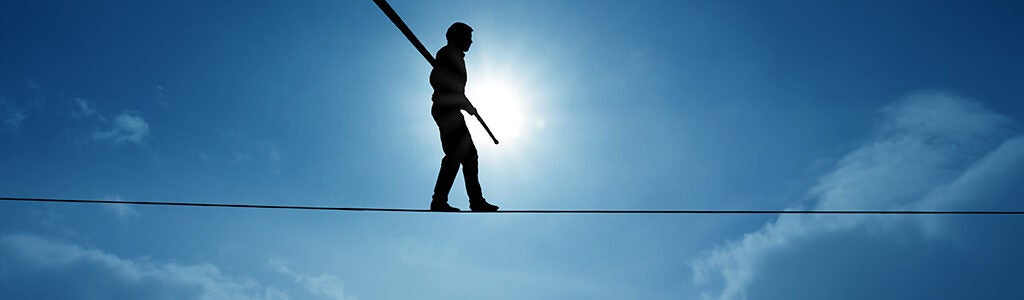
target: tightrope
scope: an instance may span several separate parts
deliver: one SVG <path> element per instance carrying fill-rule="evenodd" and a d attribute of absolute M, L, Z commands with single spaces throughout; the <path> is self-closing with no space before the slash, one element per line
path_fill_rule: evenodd
<path fill-rule="evenodd" d="M 21 197 L 0 197 L 0 201 L 100 204 L 170 206 L 266 209 L 297 210 L 372 212 L 425 213 L 463 213 L 486 214 L 698 214 L 715 215 L 722 214 L 745 215 L 780 215 L 789 214 L 812 215 L 1024 215 L 1024 211 L 984 211 L 980 210 L 964 211 L 918 210 L 602 210 L 584 209 L 580 210 L 566 209 L 537 209 L 501 210 L 493 212 L 474 212 L 470 211 L 452 212 L 439 212 L 426 209 L 359 207 L 309 206 L 289 205 L 242 204 L 226 203 L 176 202 L 136 201 L 91 199 L 33 198 Z"/>

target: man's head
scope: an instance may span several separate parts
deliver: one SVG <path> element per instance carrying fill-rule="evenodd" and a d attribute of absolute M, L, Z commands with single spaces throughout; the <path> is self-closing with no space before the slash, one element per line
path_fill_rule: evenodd
<path fill-rule="evenodd" d="M 446 33 L 446 37 L 448 44 L 464 52 L 468 51 L 472 43 L 472 33 L 473 29 L 467 24 L 460 22 L 454 22 L 448 29 Z"/>

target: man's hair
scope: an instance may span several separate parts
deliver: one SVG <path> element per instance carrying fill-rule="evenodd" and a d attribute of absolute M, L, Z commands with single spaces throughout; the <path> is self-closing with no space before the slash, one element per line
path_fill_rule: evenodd
<path fill-rule="evenodd" d="M 449 43 L 456 41 L 465 37 L 469 35 L 473 30 L 470 26 L 464 23 L 460 22 L 454 22 L 448 29 L 446 33 L 446 38 Z"/>

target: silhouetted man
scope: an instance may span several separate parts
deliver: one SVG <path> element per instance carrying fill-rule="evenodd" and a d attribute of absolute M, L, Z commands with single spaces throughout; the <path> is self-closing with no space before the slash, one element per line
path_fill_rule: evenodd
<path fill-rule="evenodd" d="M 465 87 L 467 80 L 467 74 L 464 57 L 472 42 L 472 27 L 458 21 L 450 26 L 446 33 L 447 45 L 438 50 L 435 56 L 435 64 L 430 76 L 430 83 L 433 89 L 431 114 L 439 129 L 441 142 L 444 154 L 430 205 L 430 210 L 452 212 L 460 210 L 448 204 L 448 195 L 461 165 L 470 204 L 470 209 L 474 211 L 496 211 L 498 207 L 489 203 L 484 199 L 478 177 L 478 155 L 460 109 L 474 116 L 477 112 L 465 95 Z"/>

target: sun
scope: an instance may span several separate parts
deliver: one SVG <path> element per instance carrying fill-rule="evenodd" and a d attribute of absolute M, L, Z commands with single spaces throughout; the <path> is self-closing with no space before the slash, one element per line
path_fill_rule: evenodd
<path fill-rule="evenodd" d="M 480 82 L 467 87 L 467 96 L 477 109 L 496 137 L 503 144 L 514 144 L 523 140 L 525 127 L 528 116 L 524 107 L 526 99 L 520 89 L 509 83 L 488 78 L 484 78 Z"/>

